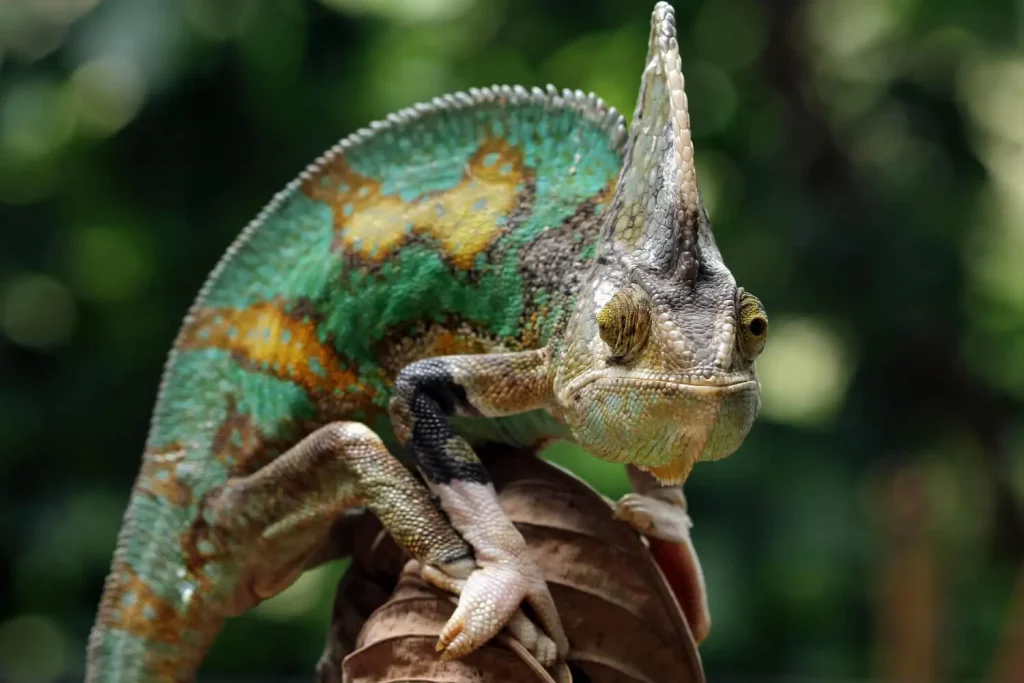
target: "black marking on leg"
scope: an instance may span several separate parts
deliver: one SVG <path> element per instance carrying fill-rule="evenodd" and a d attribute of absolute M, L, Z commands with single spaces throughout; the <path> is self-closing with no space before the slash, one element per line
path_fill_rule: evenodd
<path fill-rule="evenodd" d="M 467 459 L 463 454 L 449 453 L 449 447 L 458 440 L 463 448 L 469 449 L 469 445 L 456 436 L 448 418 L 457 413 L 465 415 L 479 415 L 468 401 L 466 390 L 454 380 L 445 362 L 437 359 L 428 359 L 411 364 L 401 371 L 395 382 L 394 394 L 397 399 L 406 402 L 413 423 L 410 438 L 406 446 L 412 455 L 424 477 L 432 483 L 445 485 L 454 480 L 485 484 L 491 480 L 484 466 L 474 457 Z"/>

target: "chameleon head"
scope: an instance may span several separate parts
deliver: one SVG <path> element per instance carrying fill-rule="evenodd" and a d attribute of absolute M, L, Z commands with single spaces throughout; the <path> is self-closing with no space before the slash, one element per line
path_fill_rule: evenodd
<path fill-rule="evenodd" d="M 638 465 L 668 485 L 683 482 L 696 461 L 717 459 L 734 452 L 745 438 L 760 408 L 760 397 L 754 362 L 764 345 L 769 327 L 762 303 L 738 286 L 718 251 L 696 182 L 689 118 L 672 8 L 663 2 L 655 7 L 646 64 L 616 192 L 605 214 L 596 260 L 582 287 L 575 309 L 553 354 L 557 406 L 581 445 L 599 458 Z"/>

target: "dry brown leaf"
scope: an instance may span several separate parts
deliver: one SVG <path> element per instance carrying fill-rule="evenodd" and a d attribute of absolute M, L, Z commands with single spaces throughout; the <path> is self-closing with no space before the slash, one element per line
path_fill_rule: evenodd
<path fill-rule="evenodd" d="M 548 581 L 571 644 L 569 665 L 576 683 L 704 683 L 700 657 L 680 607 L 644 541 L 624 523 L 613 518 L 609 502 L 576 477 L 525 452 L 491 446 L 483 457 L 494 479 L 503 509 L 524 535 Z M 358 683 L 412 681 L 436 683 L 549 683 L 554 680 L 524 649 L 499 638 L 458 661 L 441 663 L 434 648 L 440 631 L 454 607 L 449 597 L 415 577 L 400 574 L 406 557 L 377 526 L 367 526 L 356 535 L 353 565 L 339 588 L 332 634 L 337 652 L 348 651 L 342 667 L 345 682 Z"/>

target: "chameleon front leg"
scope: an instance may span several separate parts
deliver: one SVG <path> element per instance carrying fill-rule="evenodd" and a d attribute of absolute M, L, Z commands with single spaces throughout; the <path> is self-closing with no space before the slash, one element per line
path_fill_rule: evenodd
<path fill-rule="evenodd" d="M 636 531 L 649 539 L 652 551 L 681 605 L 695 640 L 698 644 L 706 638 L 710 629 L 710 615 L 703 574 L 690 534 L 692 521 L 687 513 L 687 505 L 681 486 L 663 486 L 650 474 L 628 464 L 626 472 L 634 491 L 620 499 L 616 506 L 616 516 L 630 524 Z"/>
<path fill-rule="evenodd" d="M 492 638 L 511 619 L 524 599 L 533 609 L 541 625 L 556 645 L 558 658 L 563 660 L 568 650 L 568 642 L 546 582 L 521 536 L 499 506 L 497 495 L 489 475 L 468 443 L 454 432 L 449 420 L 450 416 L 497 417 L 545 407 L 551 396 L 548 353 L 543 350 L 514 353 L 439 357 L 422 360 L 405 367 L 396 378 L 390 412 L 396 435 L 406 446 L 455 529 L 472 546 L 479 568 L 467 579 L 457 608 L 441 633 L 438 646 L 444 659 L 453 659 L 469 653 Z"/>

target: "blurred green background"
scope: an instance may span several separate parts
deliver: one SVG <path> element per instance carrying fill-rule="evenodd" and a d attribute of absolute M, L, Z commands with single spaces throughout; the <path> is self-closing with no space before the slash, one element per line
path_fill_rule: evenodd
<path fill-rule="evenodd" d="M 1024 681 L 1024 513 L 1024 4 L 1013 0 L 676 0 L 700 181 L 724 256 L 738 279 L 768 306 L 773 332 L 761 361 L 764 412 L 740 452 L 725 461 L 698 465 L 686 488 L 710 593 L 714 628 L 701 653 L 712 681 Z M 0 680 L 13 681 L 80 680 L 86 638 L 142 447 L 164 357 L 181 318 L 209 270 L 241 227 L 301 168 L 340 137 L 398 108 L 453 90 L 496 83 L 547 84 L 593 91 L 631 117 L 643 65 L 652 0 L 103 0 L 0 0 L 0 612 Z M 228 625 L 205 665 L 203 680 L 311 679 L 340 565 L 308 573 L 288 591 Z M 556 447 L 552 452 L 612 496 L 626 491 L 621 470 Z"/>

